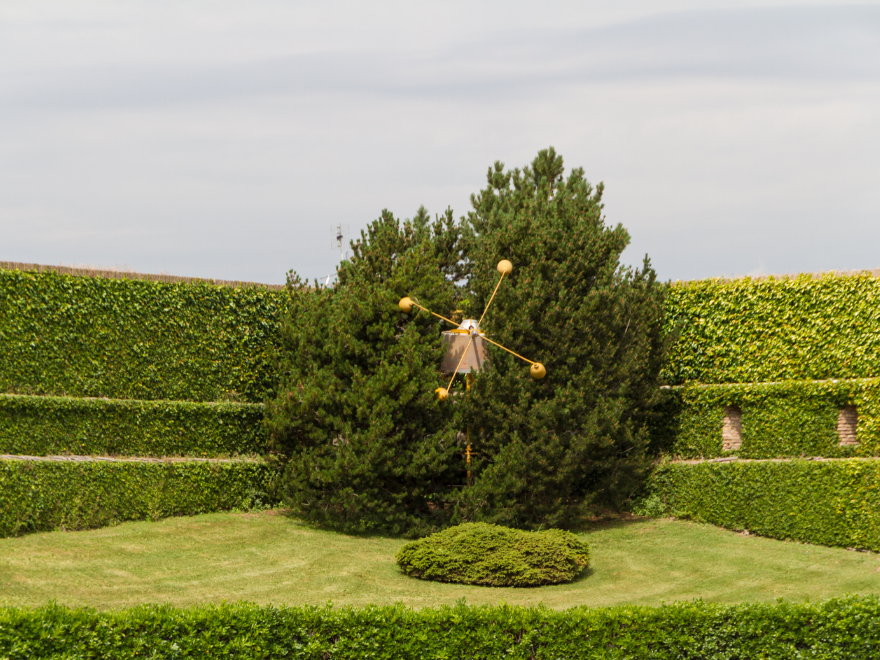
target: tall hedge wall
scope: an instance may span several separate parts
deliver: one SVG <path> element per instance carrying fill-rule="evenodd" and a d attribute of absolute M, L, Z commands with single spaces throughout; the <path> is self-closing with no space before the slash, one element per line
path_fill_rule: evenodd
<path fill-rule="evenodd" d="M 650 481 L 650 491 L 662 501 L 668 513 L 737 530 L 745 529 L 767 537 L 794 540 L 830 546 L 851 547 L 880 551 L 880 459 L 854 459 L 821 461 L 801 460 L 716 463 L 665 463 L 657 467 Z"/>
<path fill-rule="evenodd" d="M 875 377 L 880 376 L 880 279 L 869 275 L 853 276 L 828 275 L 817 279 L 805 274 L 794 279 L 740 280 L 707 280 L 677 283 L 669 289 L 666 307 L 667 329 L 680 333 L 664 373 L 666 383 L 735 383 Z"/>
<path fill-rule="evenodd" d="M 169 401 L 116 400 L 0 394 L 0 454 L 15 454 L 41 456 L 58 454 L 128 456 L 190 456 L 209 457 L 266 453 L 268 438 L 262 422 L 263 404 L 201 403 Z"/>
<path fill-rule="evenodd" d="M 210 401 L 228 399 L 260 402 L 272 390 L 274 378 L 270 362 L 286 292 L 255 289 L 234 288 L 198 283 L 170 283 L 0 270 L 0 392 L 128 399 Z"/>
<path fill-rule="evenodd" d="M 666 399 L 660 410 L 650 434 L 656 451 L 684 458 L 712 458 L 724 455 L 735 455 L 745 458 L 765 458 L 807 456 L 832 457 L 880 455 L 880 378 L 834 382 L 796 381 L 773 383 L 680 386 L 665 391 Z M 742 446 L 738 451 L 722 452 L 721 428 L 726 406 L 739 406 L 742 412 Z M 840 447 L 837 426 L 839 411 L 846 405 L 857 406 L 859 447 Z"/>
<path fill-rule="evenodd" d="M 724 606 L 697 601 L 657 607 L 578 608 L 560 612 L 539 608 L 457 606 L 413 611 L 402 606 L 355 609 L 264 607 L 245 603 L 180 610 L 165 606 L 142 606 L 128 610 L 103 612 L 50 605 L 37 609 L 0 608 L 0 657 L 16 660 L 35 658 L 255 658 L 350 659 L 499 658 L 527 660 L 569 658 L 688 660 L 703 659 L 741 659 L 788 660 L 801 658 L 848 659 L 876 658 L 880 653 L 880 599 L 871 596 L 845 598 L 816 603 L 785 603 Z"/>
<path fill-rule="evenodd" d="M 0 392 L 120 398 L 213 401 L 228 398 L 259 402 L 272 390 L 273 378 L 270 359 L 286 297 L 285 291 L 233 288 L 201 283 L 170 283 L 0 270 L 0 355 Z M 880 377 L 880 277 L 827 275 L 817 280 L 807 275 L 792 279 L 742 280 L 707 280 L 677 283 L 669 289 L 666 305 L 667 330 L 679 333 L 663 376 L 667 383 L 735 383 Z"/>
<path fill-rule="evenodd" d="M 95 528 L 129 520 L 155 520 L 166 516 L 189 515 L 275 503 L 268 494 L 273 473 L 266 464 L 255 462 L 186 462 L 164 463 L 108 462 L 55 462 L 0 460 L 0 536 L 13 536 L 28 532 L 61 529 L 73 530 Z"/>

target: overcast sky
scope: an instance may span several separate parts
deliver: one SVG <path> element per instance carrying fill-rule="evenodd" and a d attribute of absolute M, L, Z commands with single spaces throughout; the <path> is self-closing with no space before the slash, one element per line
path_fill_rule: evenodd
<path fill-rule="evenodd" d="M 605 182 L 606 222 L 624 224 L 633 238 L 624 261 L 635 263 L 648 253 L 662 280 L 880 267 L 880 5 L 701 1 L 601 2 L 327 2 L 253 1 L 45 2 L 0 2 L 0 260 L 105 267 L 124 266 L 138 271 L 280 283 L 291 268 L 310 278 L 333 273 L 340 254 L 331 247 L 334 225 L 342 224 L 349 239 L 386 208 L 407 218 L 423 203 L 433 214 L 451 206 L 458 217 L 469 210 L 469 196 L 484 186 L 486 170 L 497 159 L 510 167 L 528 165 L 539 149 L 553 145 L 569 167 L 582 166 L 591 182 Z"/>

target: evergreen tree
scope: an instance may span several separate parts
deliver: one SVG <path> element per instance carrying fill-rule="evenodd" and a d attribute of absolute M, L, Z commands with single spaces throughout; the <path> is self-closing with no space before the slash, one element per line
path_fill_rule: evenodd
<path fill-rule="evenodd" d="M 619 259 L 630 238 L 622 226 L 607 227 L 602 216 L 602 185 L 593 188 L 578 168 L 565 177 L 562 159 L 552 148 L 540 152 L 529 168 L 506 171 L 500 162 L 489 170 L 487 187 L 472 198 L 473 211 L 457 226 L 450 211 L 432 223 L 424 209 L 403 224 L 385 211 L 353 245 L 354 257 L 340 266 L 334 288 L 311 288 L 293 273 L 289 276 L 290 312 L 283 326 L 278 397 L 267 406 L 267 421 L 276 450 L 287 460 L 283 486 L 288 504 L 307 519 L 347 530 L 419 534 L 451 522 L 480 520 L 520 527 L 569 527 L 604 509 L 618 509 L 640 485 L 646 469 L 646 421 L 659 396 L 658 376 L 664 349 L 661 332 L 664 292 L 646 258 L 642 269 L 622 267 Z M 414 296 L 426 307 L 449 318 L 480 317 L 497 283 L 496 264 L 504 258 L 515 264 L 481 325 L 491 338 L 548 368 L 546 379 L 531 380 L 528 365 L 501 350 L 488 345 L 489 366 L 477 376 L 469 395 L 438 402 L 433 390 L 446 382 L 440 372 L 442 322 L 426 313 L 403 314 L 396 303 L 404 296 Z M 466 489 L 461 431 L 469 424 L 477 453 L 473 466 L 474 484 Z"/>
<path fill-rule="evenodd" d="M 427 314 L 404 316 L 396 305 L 402 296 L 413 296 L 429 308 L 448 316 L 455 308 L 455 282 L 464 276 L 459 234 L 450 212 L 432 223 L 423 207 L 412 220 L 401 223 L 386 210 L 353 245 L 353 257 L 339 267 L 337 284 L 331 288 L 310 287 L 293 272 L 288 277 L 290 309 L 282 328 L 282 348 L 278 357 L 281 379 L 277 398 L 267 406 L 267 420 L 274 447 L 287 460 L 282 484 L 287 503 L 308 520 L 331 525 L 346 531 L 425 532 L 442 525 L 452 486 L 464 481 L 451 408 L 437 401 L 433 389 L 441 384 L 441 321 Z"/>
<path fill-rule="evenodd" d="M 520 354 L 546 365 L 546 379 L 531 380 L 527 364 L 492 346 L 488 348 L 490 367 L 478 376 L 466 402 L 466 421 L 477 431 L 474 487 L 462 491 L 458 517 L 524 527 L 567 527 L 604 508 L 617 509 L 640 486 L 646 467 L 646 419 L 659 394 L 658 377 L 663 354 L 662 325 L 664 287 L 657 282 L 646 256 L 642 269 L 622 268 L 619 259 L 630 238 L 623 226 L 606 227 L 602 213 L 602 183 L 594 189 L 576 168 L 565 179 L 562 159 L 552 148 L 540 152 L 529 168 L 506 171 L 500 162 L 488 171 L 488 186 L 472 199 L 473 210 L 464 222 L 464 246 L 474 271 L 468 285 L 474 310 L 483 310 L 499 276 L 494 270 L 498 260 L 509 259 L 515 267 L 498 292 L 482 326 L 489 336 Z"/>

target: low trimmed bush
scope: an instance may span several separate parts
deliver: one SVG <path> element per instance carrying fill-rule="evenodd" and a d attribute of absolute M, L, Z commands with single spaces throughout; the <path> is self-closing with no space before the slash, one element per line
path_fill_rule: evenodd
<path fill-rule="evenodd" d="M 64 462 L 0 460 L 0 537 L 20 535 L 27 532 L 63 529 L 71 530 L 95 528 L 130 520 L 154 520 L 169 516 L 188 515 L 275 504 L 268 493 L 273 472 L 263 463 L 250 461 L 232 462 Z"/>
<path fill-rule="evenodd" d="M 571 582 L 588 567 L 589 555 L 588 545 L 570 532 L 554 530 L 531 532 L 482 523 L 464 523 L 407 544 L 396 554 L 397 563 L 407 575 L 428 580 L 488 586 L 527 587 Z"/>
<path fill-rule="evenodd" d="M 263 404 L 207 403 L 72 398 L 0 394 L 0 453 L 39 456 L 60 454 L 138 456 L 186 456 L 215 457 L 219 455 L 266 454 L 269 437 L 262 422 Z"/>
<path fill-rule="evenodd" d="M 0 657 L 9 660 L 40 658 L 111 658 L 118 660 L 141 658 L 253 658 L 352 659 L 499 658 L 528 660 L 570 658 L 693 660 L 700 659 L 864 659 L 880 657 L 880 600 L 876 595 L 829 600 L 821 603 L 753 603 L 730 606 L 697 601 L 657 607 L 624 606 L 605 608 L 576 608 L 564 611 L 503 606 L 408 609 L 402 606 L 333 609 L 329 607 L 275 607 L 241 603 L 180 609 L 156 605 L 106 612 L 49 605 L 37 609 L 0 608 Z"/>
<path fill-rule="evenodd" d="M 860 548 L 880 551 L 880 460 L 855 458 L 822 461 L 800 460 L 776 461 L 739 461 L 728 463 L 660 463 L 649 481 L 648 492 L 660 498 L 667 513 L 736 530 L 746 529 L 763 536 L 831 546 Z"/>

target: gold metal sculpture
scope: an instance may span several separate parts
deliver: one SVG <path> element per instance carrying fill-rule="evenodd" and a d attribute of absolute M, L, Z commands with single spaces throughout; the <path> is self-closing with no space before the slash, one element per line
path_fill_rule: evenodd
<path fill-rule="evenodd" d="M 450 389 L 457 374 L 462 373 L 466 375 L 466 389 L 469 391 L 473 381 L 473 374 L 482 370 L 485 363 L 485 355 L 483 342 L 487 342 L 512 354 L 530 365 L 529 372 L 531 377 L 536 380 L 544 378 L 547 372 L 543 364 L 530 360 L 487 337 L 480 329 L 480 325 L 485 317 L 505 276 L 513 272 L 513 264 L 506 259 L 500 261 L 497 266 L 500 277 L 485 309 L 479 320 L 465 319 L 459 324 L 424 307 L 409 297 L 402 298 L 399 302 L 399 308 L 406 313 L 411 313 L 414 308 L 425 311 L 453 325 L 455 329 L 443 332 L 442 337 L 447 346 L 441 367 L 442 372 L 453 374 L 446 388 L 440 387 L 435 390 L 439 401 L 446 401 L 449 397 Z M 468 427 L 466 458 L 468 469 L 468 482 L 470 482 L 471 445 L 470 438 L 470 431 Z"/>

